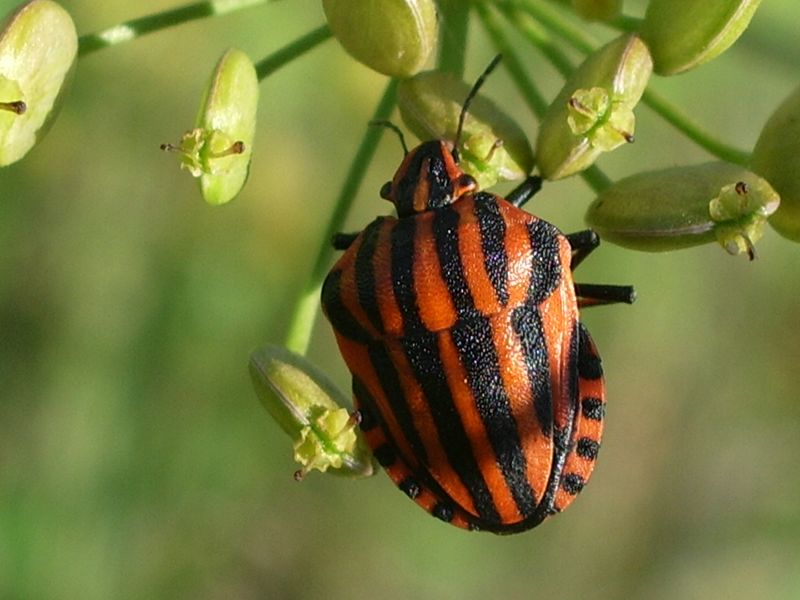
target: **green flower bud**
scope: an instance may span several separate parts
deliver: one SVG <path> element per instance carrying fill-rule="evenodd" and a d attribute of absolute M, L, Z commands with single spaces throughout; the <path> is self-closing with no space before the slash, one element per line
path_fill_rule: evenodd
<path fill-rule="evenodd" d="M 586 222 L 605 239 L 622 246 L 638 250 L 663 251 L 693 246 L 716 241 L 731 254 L 747 253 L 752 259 L 754 255 L 753 245 L 762 235 L 767 218 L 777 210 L 780 200 L 778 195 L 768 182 L 740 166 L 724 162 L 712 162 L 704 164 L 639 173 L 619 181 L 602 191 L 586 212 Z"/>
<path fill-rule="evenodd" d="M 675 74 L 688 70 L 711 60 L 723 52 L 734 43 L 747 27 L 761 0 L 679 0 L 650 0 L 641 29 L 642 37 L 649 47 L 652 54 L 656 73 L 663 75 Z"/>
<path fill-rule="evenodd" d="M 423 68 L 437 43 L 438 27 L 436 7 L 434 0 L 323 0 L 323 6 L 330 28 L 345 50 L 357 60 L 377 72 L 394 77 L 408 77 L 417 73 Z"/>
<path fill-rule="evenodd" d="M 767 179 L 780 195 L 781 199 L 780 207 L 770 219 L 770 223 L 777 232 L 788 239 L 800 242 L 800 86 L 778 107 L 763 128 L 752 154 L 751 165 L 754 171 Z"/>
<path fill-rule="evenodd" d="M 61 6 L 50 0 L 32 0 L 17 8 L 6 20 L 0 32 L 0 166 L 8 165 L 22 158 L 45 133 L 57 113 L 67 83 L 73 70 L 78 47 L 77 34 L 71 17 Z"/>
<path fill-rule="evenodd" d="M 550 180 L 566 177 L 589 167 L 601 153 L 611 150 L 624 143 L 633 141 L 635 120 L 633 109 L 640 99 L 650 77 L 652 66 L 650 55 L 644 43 L 635 35 L 624 35 L 611 42 L 587 58 L 568 80 L 548 110 L 541 124 L 537 141 L 536 162 L 543 177 Z"/>
<path fill-rule="evenodd" d="M 370 451 L 357 426 L 357 420 L 343 404 L 347 404 L 347 399 L 321 372 L 304 358 L 278 346 L 268 346 L 253 353 L 250 358 L 249 369 L 258 397 L 269 413 L 286 433 L 294 440 L 294 458 L 302 466 L 295 474 L 295 478 L 300 479 L 313 469 L 353 477 L 366 477 L 372 475 L 374 470 Z"/>
<path fill-rule="evenodd" d="M 471 103 L 465 117 L 459 148 L 462 169 L 474 177 L 481 189 L 490 187 L 499 181 L 511 181 L 524 178 L 532 170 L 534 161 L 532 150 L 525 134 L 512 118 L 498 108 L 493 102 L 479 94 Z M 459 118 L 466 98 L 473 86 L 446 72 L 428 71 L 400 82 L 398 88 L 398 104 L 403 121 L 416 136 L 423 140 L 435 139 L 454 140 L 457 132 Z"/>
<path fill-rule="evenodd" d="M 162 149 L 177 152 L 183 167 L 199 180 L 202 195 L 209 204 L 218 205 L 229 202 L 240 192 L 246 181 L 248 175 L 255 129 L 259 89 L 255 68 L 247 55 L 236 49 L 230 49 L 222 57 L 216 67 L 201 103 L 195 128 L 185 133 L 178 145 L 162 144 Z"/>
<path fill-rule="evenodd" d="M 583 18 L 588 20 L 603 21 L 609 20 L 619 15 L 622 10 L 622 0 L 572 0 L 572 5 L 577 14 Z"/>

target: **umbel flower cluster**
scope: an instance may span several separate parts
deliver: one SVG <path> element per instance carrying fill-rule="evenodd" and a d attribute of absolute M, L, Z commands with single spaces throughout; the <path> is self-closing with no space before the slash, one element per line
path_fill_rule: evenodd
<path fill-rule="evenodd" d="M 574 13 L 588 20 L 603 20 L 619 34 L 599 48 L 584 35 L 580 25 L 566 24 L 562 10 L 534 0 L 504 1 L 464 3 L 492 37 L 520 91 L 540 120 L 534 145 L 529 142 L 524 128 L 488 99 L 478 96 L 465 116 L 458 149 L 462 168 L 486 189 L 499 181 L 521 180 L 533 171 L 550 182 L 581 174 L 597 193 L 586 214 L 586 222 L 607 241 L 636 250 L 663 251 L 716 242 L 729 254 L 755 257 L 755 245 L 768 224 L 786 238 L 800 242 L 800 174 L 785 164 L 800 151 L 800 90 L 787 100 L 765 126 L 759 141 L 750 153 L 732 149 L 696 131 L 698 127 L 647 88 L 652 76 L 668 77 L 701 67 L 727 50 L 747 28 L 759 4 L 758 0 L 709 2 L 688 0 L 677 5 L 669 0 L 651 0 L 643 20 L 624 18 L 621 0 L 572 1 Z M 322 0 L 330 28 L 345 50 L 363 65 L 398 80 L 396 98 L 403 123 L 420 139 L 456 140 L 462 106 L 473 82 L 457 75 L 464 63 L 447 64 L 447 47 L 439 47 L 441 24 L 437 19 L 437 4 L 431 0 L 395 0 L 380 2 L 382 10 L 374 10 L 373 2 L 355 3 L 344 0 Z M 599 156 L 635 140 L 635 109 L 644 100 L 713 155 L 714 161 L 637 173 L 612 183 L 595 164 Z M 504 42 L 503 19 L 546 55 L 566 79 L 555 99 L 545 100 L 523 70 L 520 51 Z M 587 55 L 576 68 L 552 40 L 551 33 Z M 251 368 L 266 360 L 280 360 L 277 348 L 252 357 Z M 437 47 L 441 69 L 424 70 Z"/>
<path fill-rule="evenodd" d="M 245 186 L 252 158 L 260 80 L 333 37 L 351 57 L 388 78 L 386 91 L 372 118 L 387 120 L 396 106 L 405 125 L 420 139 L 454 140 L 464 100 L 474 81 L 463 77 L 467 24 L 476 20 L 503 56 L 502 63 L 539 121 L 534 135 L 485 97 L 476 96 L 464 121 L 458 147 L 462 167 L 483 189 L 502 181 L 522 180 L 533 172 L 549 182 L 580 175 L 597 194 L 585 213 L 587 223 L 609 242 L 637 250 L 662 251 L 716 242 L 729 254 L 756 257 L 755 245 L 769 227 L 788 240 L 800 242 L 800 86 L 768 118 L 753 149 L 741 150 L 725 145 L 648 86 L 653 77 L 672 77 L 703 66 L 721 56 L 745 32 L 761 0 L 650 0 L 643 19 L 626 16 L 622 0 L 475 0 L 460 2 L 425 0 L 321 0 L 327 22 L 255 64 L 241 50 L 226 49 L 213 70 L 194 123 L 177 143 L 161 145 L 178 156 L 181 167 L 197 178 L 203 199 L 214 206 L 232 201 Z M 22 160 L 53 123 L 81 56 L 184 22 L 265 4 L 267 0 L 206 0 L 124 23 L 96 33 L 79 36 L 70 14 L 53 0 L 30 0 L 17 7 L 0 27 L 0 167 Z M 261 397 L 268 404 L 279 402 L 280 422 L 296 440 L 303 473 L 312 467 L 362 475 L 369 472 L 351 420 L 338 413 L 338 401 L 307 402 L 327 396 L 328 384 L 318 384 L 315 394 L 290 392 L 275 381 L 295 381 L 292 370 L 316 376 L 280 350 L 269 349 L 254 354 L 250 364 Z M 636 173 L 613 182 L 596 165 L 597 158 L 647 133 L 636 131 L 636 108 L 644 102 L 710 154 L 711 161 Z M 315 265 L 289 328 L 286 346 L 303 355 L 318 308 L 318 291 L 331 255 L 327 238 L 321 242 Z M 339 231 L 383 128 L 368 129 L 326 231 Z M 564 84 L 553 99 L 542 94 L 524 66 L 527 49 L 542 53 L 564 77 Z M 586 21 L 600 22 L 613 34 L 606 44 L 598 44 L 587 32 Z M 579 65 L 573 64 L 571 50 L 586 56 Z M 526 43 L 511 45 L 509 33 Z M 298 401 L 302 410 L 289 410 Z"/>
<path fill-rule="evenodd" d="M 477 105 L 466 120 L 462 152 L 466 171 L 476 176 L 484 188 L 498 180 L 521 179 L 533 168 L 546 180 L 556 180 L 587 171 L 599 156 L 635 139 L 635 109 L 642 99 L 652 75 L 673 76 L 701 66 L 723 53 L 746 29 L 757 8 L 759 1 L 683 2 L 678 8 L 672 1 L 651 0 L 644 19 L 636 22 L 621 17 L 621 1 L 574 1 L 573 8 L 586 19 L 601 19 L 626 30 L 604 46 L 592 50 L 581 36 L 567 40 L 589 54 L 581 65 L 570 70 L 563 55 L 532 27 L 553 21 L 553 10 L 534 2 L 476 3 L 476 9 L 490 33 L 495 32 L 497 12 L 550 53 L 555 65 L 565 71 L 566 81 L 557 96 L 543 108 L 531 102 L 542 118 L 532 151 L 521 128 L 492 104 Z M 800 220 L 797 213 L 797 176 L 785 168 L 787 156 L 794 154 L 786 144 L 799 143 L 791 124 L 796 123 L 800 108 L 795 93 L 767 124 L 752 153 L 718 153 L 720 160 L 705 164 L 641 173 L 618 182 L 596 181 L 597 198 L 587 211 L 587 222 L 609 241 L 638 250 L 669 250 L 716 241 L 729 253 L 755 256 L 754 243 L 762 236 L 767 219 L 782 236 L 800 241 Z M 344 47 L 356 58 L 377 71 L 401 78 L 398 96 L 403 121 L 422 139 L 452 139 L 456 128 L 459 109 L 469 85 L 446 72 L 431 71 L 408 75 L 422 61 L 399 46 L 368 44 L 355 31 L 393 29 L 395 41 L 425 39 L 414 48 L 435 48 L 438 29 L 432 22 L 434 2 L 390 2 L 398 13 L 391 23 L 381 22 L 377 14 L 344 1 L 328 0 L 324 3 L 333 30 Z M 505 58 L 515 64 L 518 59 L 513 51 Z"/>

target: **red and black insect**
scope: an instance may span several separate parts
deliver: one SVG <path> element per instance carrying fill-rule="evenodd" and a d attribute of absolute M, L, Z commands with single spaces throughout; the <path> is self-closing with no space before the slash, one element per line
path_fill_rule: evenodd
<path fill-rule="evenodd" d="M 460 527 L 506 533 L 528 530 L 568 506 L 590 477 L 600 445 L 605 404 L 601 362 L 591 337 L 579 318 L 579 306 L 633 301 L 632 287 L 573 284 L 572 270 L 600 243 L 592 230 L 564 236 L 555 226 L 519 208 L 540 188 L 540 179 L 532 177 L 505 198 L 478 190 L 475 180 L 460 169 L 457 142 L 429 141 L 408 152 L 393 179 L 381 189 L 381 196 L 395 204 L 398 217 L 379 217 L 357 235 L 337 235 L 334 246 L 345 251 L 326 278 L 322 291 L 322 305 L 353 378 L 353 391 L 362 429 L 375 456 L 401 490 L 436 517 Z M 470 101 L 498 60 L 494 61 L 474 86 L 462 109 L 461 123 Z"/>

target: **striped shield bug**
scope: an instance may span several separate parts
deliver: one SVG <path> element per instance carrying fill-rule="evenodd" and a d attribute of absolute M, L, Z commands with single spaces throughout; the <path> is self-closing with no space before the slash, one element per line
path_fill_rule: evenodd
<path fill-rule="evenodd" d="M 398 487 L 428 512 L 459 527 L 507 534 L 527 530 L 568 506 L 590 477 L 601 440 L 605 401 L 601 361 L 591 336 L 579 319 L 579 307 L 634 300 L 632 287 L 573 284 L 572 271 L 600 242 L 591 230 L 568 235 L 520 208 L 540 188 L 541 179 L 532 176 L 506 198 L 478 190 L 474 179 L 459 168 L 458 142 L 467 108 L 499 56 L 477 81 L 464 102 L 455 142 L 427 141 L 407 153 L 393 179 L 382 187 L 380 195 L 394 204 L 398 217 L 379 217 L 358 234 L 338 234 L 333 245 L 344 252 L 323 283 L 322 305 L 352 377 L 353 392 L 361 428 L 376 458 Z"/>

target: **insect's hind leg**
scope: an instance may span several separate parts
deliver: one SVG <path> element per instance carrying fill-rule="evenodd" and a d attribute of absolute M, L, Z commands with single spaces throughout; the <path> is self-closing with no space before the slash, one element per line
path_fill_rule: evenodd
<path fill-rule="evenodd" d="M 633 286 L 597 284 L 582 284 L 576 283 L 574 286 L 579 307 L 584 308 L 592 306 L 621 303 L 632 304 L 636 298 L 636 293 Z"/>
<path fill-rule="evenodd" d="M 526 180 L 509 193 L 506 197 L 506 200 L 516 207 L 519 208 L 529 201 L 541 188 L 542 184 L 542 179 L 537 176 L 529 176 Z"/>
<path fill-rule="evenodd" d="M 335 250 L 347 250 L 357 238 L 359 234 L 357 233 L 344 233 L 340 232 L 334 234 L 331 240 L 331 244 Z"/>
<path fill-rule="evenodd" d="M 580 308 L 592 306 L 619 303 L 632 304 L 636 296 L 633 286 L 585 284 L 576 283 L 574 287 Z M 600 238 L 592 229 L 585 230 L 565 235 L 572 248 L 572 257 L 570 267 L 572 271 L 594 250 L 600 245 Z"/>

